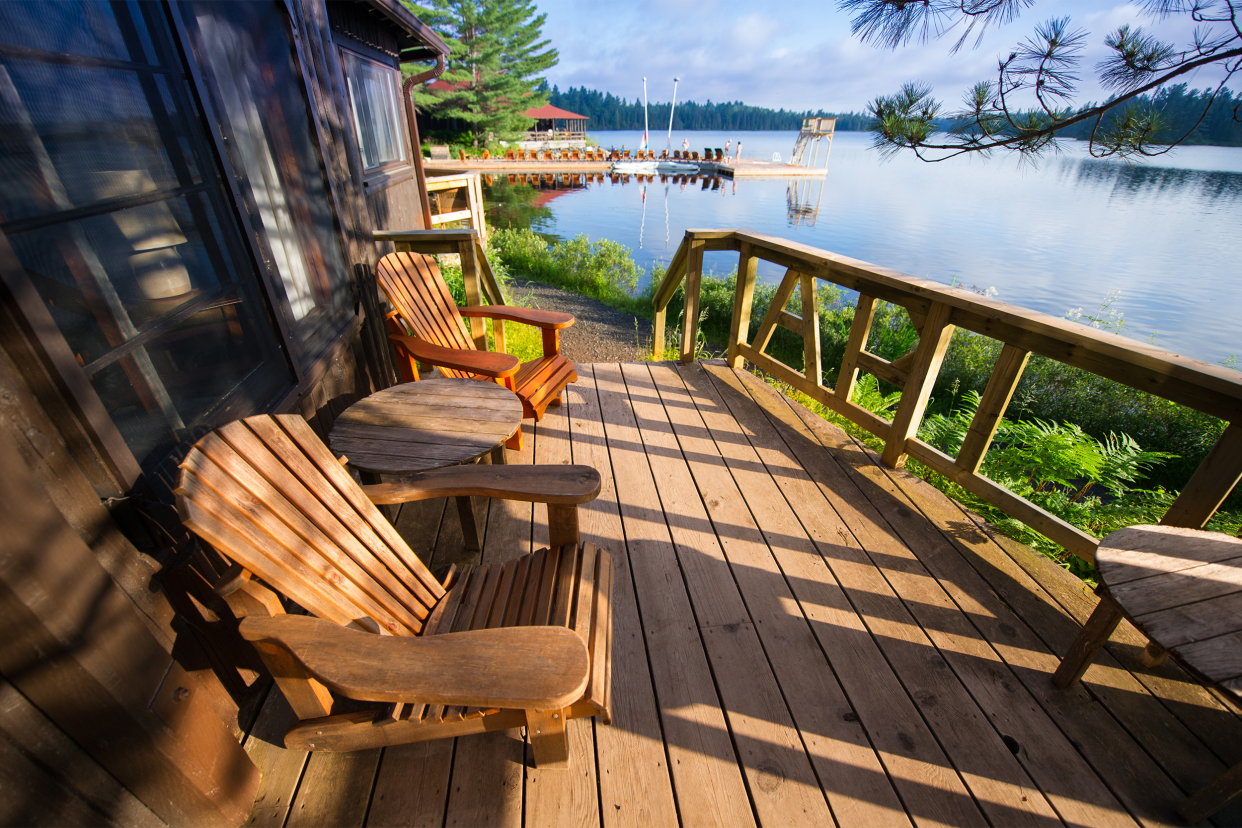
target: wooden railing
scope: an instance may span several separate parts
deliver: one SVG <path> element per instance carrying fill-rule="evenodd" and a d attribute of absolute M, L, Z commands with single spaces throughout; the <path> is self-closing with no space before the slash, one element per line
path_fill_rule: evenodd
<path fill-rule="evenodd" d="M 485 243 L 487 236 L 484 204 L 478 172 L 463 172 L 426 178 L 428 196 L 432 206 L 432 224 L 437 227 L 454 221 L 468 221 L 471 227 L 478 231 L 480 237 Z"/>
<path fill-rule="evenodd" d="M 1202 528 L 1242 477 L 1242 373 L 1183 357 L 1129 339 L 811 247 L 743 230 L 688 230 L 654 296 L 653 352 L 663 354 L 666 310 L 681 283 L 685 283 L 685 305 L 679 354 L 683 363 L 694 359 L 704 252 L 737 251 L 740 257 L 727 355 L 730 366 L 739 367 L 744 359 L 884 440 L 883 463 L 900 468 L 910 456 L 1082 558 L 1093 561 L 1098 540 L 980 474 L 979 469 L 1032 352 L 1226 420 L 1229 425 L 1162 520 L 1165 525 Z M 958 457 L 950 457 L 916 436 L 955 326 L 1004 343 Z M 836 388 L 822 385 L 816 280 L 823 280 L 860 293 Z M 865 349 L 879 299 L 904 307 L 920 335 L 916 348 L 890 362 Z M 850 400 L 860 370 L 903 389 L 891 423 Z M 757 265 L 761 259 L 788 268 L 752 342 L 748 340 Z M 804 374 L 765 353 L 777 325 L 804 337 Z M 801 291 L 802 316 L 784 310 L 795 290 Z"/>
<path fill-rule="evenodd" d="M 486 304 L 505 305 L 503 293 L 495 277 L 478 234 L 475 229 L 453 230 L 376 231 L 373 238 L 378 242 L 392 242 L 397 252 L 412 252 L 428 254 L 458 254 L 460 258 L 468 307 Z M 485 320 L 472 316 L 469 320 L 472 338 L 479 350 L 487 351 Z M 496 352 L 505 351 L 504 320 L 492 320 Z"/>

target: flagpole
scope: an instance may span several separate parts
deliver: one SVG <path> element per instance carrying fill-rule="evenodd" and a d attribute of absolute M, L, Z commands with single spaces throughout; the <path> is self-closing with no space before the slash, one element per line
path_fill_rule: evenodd
<path fill-rule="evenodd" d="M 644 101 L 644 131 L 641 149 L 646 150 L 648 143 L 648 130 L 649 126 L 648 121 L 648 112 L 647 108 L 648 104 L 647 97 L 647 91 L 646 76 L 643 77 Z"/>
<path fill-rule="evenodd" d="M 671 131 L 673 124 L 673 113 L 675 108 L 677 85 L 680 79 L 675 76 L 674 81 L 673 101 L 670 110 L 670 118 L 668 132 L 667 144 L 666 149 L 671 149 Z"/>

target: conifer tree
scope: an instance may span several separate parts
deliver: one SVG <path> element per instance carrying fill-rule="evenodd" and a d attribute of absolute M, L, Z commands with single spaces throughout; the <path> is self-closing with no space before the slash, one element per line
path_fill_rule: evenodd
<path fill-rule="evenodd" d="M 430 6 L 410 6 L 415 13 L 438 32 L 451 48 L 446 70 L 433 89 L 426 86 L 413 90 L 414 103 L 435 119 L 455 119 L 466 126 L 478 141 L 486 140 L 490 133 L 498 138 L 511 137 L 530 128 L 534 122 L 520 113 L 547 101 L 535 88 L 541 74 L 558 63 L 558 54 L 541 35 L 546 15 L 537 13 L 533 0 L 431 0 Z"/>
<path fill-rule="evenodd" d="M 910 82 L 895 94 L 877 97 L 869 108 L 874 119 L 875 145 L 883 151 L 911 150 L 925 160 L 938 161 L 964 153 L 1014 152 L 1030 157 L 1055 147 L 1058 136 L 1085 129 L 1092 156 L 1155 156 L 1194 136 L 1221 98 L 1229 102 L 1225 83 L 1242 69 L 1242 0 L 1140 0 L 1129 10 L 1156 26 L 1174 17 L 1195 23 L 1193 38 L 1177 45 L 1135 24 L 1124 24 L 1103 37 L 1107 56 L 1094 68 L 1099 84 L 1113 95 L 1102 104 L 1076 105 L 1074 101 L 1088 31 L 1073 28 L 1069 17 L 1056 18 L 1039 25 L 1026 40 L 998 59 L 994 78 L 976 83 L 966 94 L 961 109 L 947 110 L 924 83 Z M 838 7 L 852 14 L 852 29 L 862 40 L 892 48 L 957 32 L 956 51 L 973 35 L 1015 19 L 1039 0 L 837 0 Z M 1194 114 L 1175 121 L 1163 108 L 1178 81 L 1201 67 L 1212 67 L 1220 76 L 1218 84 L 1197 100 Z M 1234 100 L 1229 115 L 1235 123 L 1242 122 L 1242 107 Z"/>

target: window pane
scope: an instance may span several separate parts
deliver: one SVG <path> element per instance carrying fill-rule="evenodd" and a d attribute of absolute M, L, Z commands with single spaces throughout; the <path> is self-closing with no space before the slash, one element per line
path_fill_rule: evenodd
<path fill-rule="evenodd" d="M 147 64 L 156 64 L 147 30 L 135 3 L 107 3 L 90 0 L 59 0 L 53 3 L 5 0 L 0 31 L 0 43 L 36 49 L 112 60 L 131 61 Z M 133 50 L 126 37 L 136 35 L 143 48 Z"/>
<path fill-rule="evenodd" d="M 336 336 L 352 314 L 350 281 L 332 210 L 331 197 L 314 137 L 315 129 L 303 91 L 304 86 L 283 12 L 273 3 L 202 2 L 187 3 L 196 26 L 195 49 L 221 114 L 230 128 L 233 160 L 248 181 L 255 228 L 264 234 L 273 265 L 285 290 L 288 325 L 298 338 L 303 365 L 309 365 Z"/>
<path fill-rule="evenodd" d="M 125 70 L 0 59 L 0 123 L 4 128 L 0 158 L 0 215 L 5 223 L 88 205 L 102 200 L 202 183 L 196 166 L 180 147 L 165 140 L 165 134 L 175 139 L 185 118 L 167 94 L 167 79 Z"/>
<path fill-rule="evenodd" d="M 395 70 L 343 50 L 344 65 L 355 126 L 362 149 L 364 168 L 371 169 L 390 162 L 404 160 L 404 147 L 400 133 L 400 99 Z"/>
<path fill-rule="evenodd" d="M 268 397 L 289 383 L 288 371 L 251 278 L 244 285 L 210 248 L 219 248 L 218 228 L 197 223 L 209 210 L 201 194 L 15 234 L 9 238 L 31 281 L 49 307 L 52 316 L 140 463 L 158 449 L 168 450 L 198 426 L 211 421 L 211 412 L 235 392 Z M 262 378 L 254 390 L 243 388 Z"/>

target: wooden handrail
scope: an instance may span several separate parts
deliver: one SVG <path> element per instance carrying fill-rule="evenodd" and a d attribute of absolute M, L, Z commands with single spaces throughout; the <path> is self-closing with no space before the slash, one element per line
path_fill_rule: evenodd
<path fill-rule="evenodd" d="M 978 469 L 1032 352 L 1195 409 L 1232 423 L 1167 514 L 1164 524 L 1202 528 L 1242 476 L 1242 374 L 1103 331 L 788 240 L 740 229 L 688 230 L 654 296 L 653 352 L 658 356 L 664 352 L 665 313 L 679 286 L 685 284 L 686 299 L 680 346 L 681 361 L 693 361 L 697 334 L 699 290 L 704 252 L 730 250 L 739 252 L 738 280 L 729 340 L 728 363 L 738 368 L 744 358 L 884 440 L 883 463 L 899 468 L 909 455 L 1081 557 L 1092 561 L 1097 540 L 979 474 Z M 950 458 L 915 436 L 953 331 L 958 326 L 1005 344 L 958 457 Z M 819 369 L 816 280 L 823 280 L 860 293 L 836 388 L 824 387 Z M 920 335 L 917 349 L 891 362 L 865 350 L 878 299 L 906 308 Z M 902 388 L 903 394 L 890 423 L 849 400 L 860 369 Z M 759 259 L 788 268 L 752 343 L 748 341 L 756 268 Z M 814 366 L 810 372 L 798 372 L 764 352 L 777 325 L 804 336 L 804 364 Z M 796 290 L 801 292 L 803 312 L 801 318 L 784 310 Z"/>
<path fill-rule="evenodd" d="M 434 192 L 459 189 L 465 189 L 467 196 L 467 209 L 432 215 L 431 222 L 436 226 L 457 221 L 465 220 L 470 222 L 471 227 L 478 231 L 480 237 L 485 243 L 488 233 L 485 220 L 485 209 L 481 190 L 480 177 L 477 171 L 465 171 L 439 176 L 426 178 L 426 187 L 428 195 Z"/>

